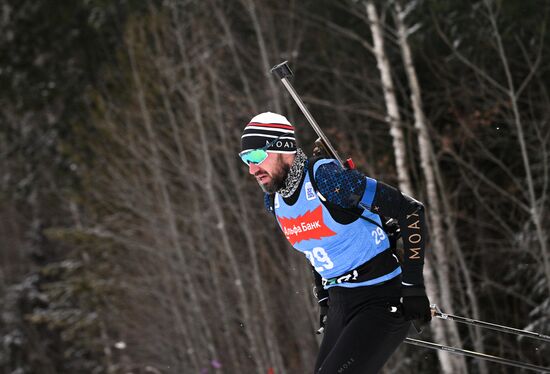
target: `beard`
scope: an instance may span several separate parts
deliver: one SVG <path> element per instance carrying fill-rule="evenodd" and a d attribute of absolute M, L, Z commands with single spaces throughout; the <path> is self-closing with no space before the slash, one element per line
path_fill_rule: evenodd
<path fill-rule="evenodd" d="M 280 162 L 280 167 L 271 173 L 271 180 L 265 184 L 259 183 L 260 186 L 264 192 L 272 194 L 276 192 L 280 189 L 285 186 L 286 178 L 290 169 L 290 165 Z"/>

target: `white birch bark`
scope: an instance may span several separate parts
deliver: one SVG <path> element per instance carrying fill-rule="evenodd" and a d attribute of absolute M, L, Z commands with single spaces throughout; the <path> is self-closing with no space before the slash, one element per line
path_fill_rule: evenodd
<path fill-rule="evenodd" d="M 392 135 L 396 160 L 396 167 L 399 183 L 399 188 L 407 194 L 412 195 L 413 190 L 406 164 L 406 150 L 401 120 L 391 77 L 391 68 L 387 57 L 384 48 L 383 32 L 379 20 L 375 6 L 371 1 L 367 1 L 366 7 L 374 44 L 374 51 L 377 61 L 377 65 L 381 74 L 382 83 L 390 127 L 390 134 Z M 439 286 L 429 259 L 429 254 L 426 254 L 424 274 L 427 291 L 431 301 L 438 300 L 439 290 Z M 443 352 L 437 352 L 443 374 L 453 374 L 457 372 L 454 370 L 453 359 Z M 436 339 L 443 344 L 449 344 L 444 326 L 435 322 L 432 326 Z"/>
<path fill-rule="evenodd" d="M 380 24 L 375 6 L 370 0 L 366 4 L 367 12 L 370 24 L 370 28 L 373 36 L 374 52 L 377 62 L 377 66 L 380 72 L 387 113 L 387 121 L 390 127 L 390 133 L 392 137 L 399 187 L 406 195 L 413 196 L 412 184 L 407 170 L 406 149 L 402 127 L 402 123 L 394 87 L 391 75 L 391 70 L 389 62 L 384 50 L 384 41 L 382 28 Z"/>
<path fill-rule="evenodd" d="M 431 144 L 429 138 L 424 111 L 422 105 L 420 88 L 412 59 L 412 55 L 407 40 L 407 32 L 404 22 L 404 14 L 399 3 L 395 1 L 395 7 L 397 14 L 395 18 L 399 43 L 411 92 L 411 100 L 415 121 L 414 126 L 417 131 L 419 145 L 421 165 L 426 183 L 427 193 L 430 210 L 430 221 L 432 229 L 433 247 L 437 264 L 438 282 L 441 300 L 445 309 L 452 313 L 452 292 L 450 286 L 451 280 L 449 261 L 450 253 L 445 253 L 445 231 L 443 227 L 444 218 L 438 194 L 433 161 L 431 157 Z M 452 356 L 447 354 L 451 364 L 453 373 L 466 373 L 467 371 L 465 359 L 461 356 Z M 445 329 L 449 336 L 451 344 L 457 346 L 462 346 L 458 330 L 454 324 L 448 324 Z M 447 371 L 447 363 L 443 365 Z"/>
<path fill-rule="evenodd" d="M 453 252 L 456 256 L 458 261 L 458 265 L 464 277 L 466 297 L 468 298 L 469 307 L 471 308 L 470 312 L 473 318 L 482 320 L 481 309 L 475 289 L 475 284 L 462 250 L 455 227 L 456 227 L 456 222 L 452 214 L 452 210 L 446 194 L 441 194 L 442 206 L 445 213 L 443 214 L 448 232 L 449 244 L 453 247 Z M 469 329 L 474 348 L 477 352 L 486 352 L 482 329 L 473 325 Z M 445 190 L 441 171 L 436 162 L 436 157 L 431 148 L 431 157 L 434 167 L 434 174 L 438 185 L 441 190 Z M 488 370 L 487 363 L 483 360 L 475 360 L 481 374 L 489 374 Z"/>

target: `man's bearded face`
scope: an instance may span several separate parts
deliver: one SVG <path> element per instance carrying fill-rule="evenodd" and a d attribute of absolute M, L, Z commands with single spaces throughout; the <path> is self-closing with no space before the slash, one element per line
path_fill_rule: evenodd
<path fill-rule="evenodd" d="M 249 173 L 254 176 L 264 192 L 270 193 L 274 193 L 278 190 L 284 187 L 284 183 L 290 169 L 290 166 L 284 163 L 282 155 L 277 153 L 269 153 L 267 159 L 263 161 L 260 165 L 252 164 L 249 165 Z"/>

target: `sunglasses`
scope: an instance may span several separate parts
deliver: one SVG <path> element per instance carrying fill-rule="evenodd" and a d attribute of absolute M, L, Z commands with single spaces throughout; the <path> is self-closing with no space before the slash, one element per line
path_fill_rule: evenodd
<path fill-rule="evenodd" d="M 243 162 L 247 165 L 253 164 L 260 165 L 268 156 L 267 149 L 273 145 L 282 135 L 280 135 L 272 141 L 261 148 L 257 149 L 249 150 L 238 153 Z"/>

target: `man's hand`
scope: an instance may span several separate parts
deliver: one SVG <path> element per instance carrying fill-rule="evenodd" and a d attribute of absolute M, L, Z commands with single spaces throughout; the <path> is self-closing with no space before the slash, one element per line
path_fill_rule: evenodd
<path fill-rule="evenodd" d="M 320 326 L 316 333 L 321 335 L 324 331 L 326 323 L 328 311 L 329 304 L 328 303 L 329 298 L 328 297 L 328 291 L 323 288 L 321 280 L 321 276 L 315 271 L 312 266 L 312 270 L 315 280 L 315 284 L 312 290 L 314 296 L 318 303 L 320 310 L 319 324 Z"/>
<path fill-rule="evenodd" d="M 406 320 L 419 320 L 425 322 L 429 322 L 432 318 L 429 300 L 427 296 L 423 285 L 414 285 L 410 286 L 402 286 L 402 296 L 403 314 Z"/>
<path fill-rule="evenodd" d="M 323 300 L 320 304 L 319 302 L 320 308 L 320 316 L 319 320 L 320 326 L 316 333 L 321 335 L 324 331 L 326 324 L 327 320 L 328 308 L 328 300 Z"/>

